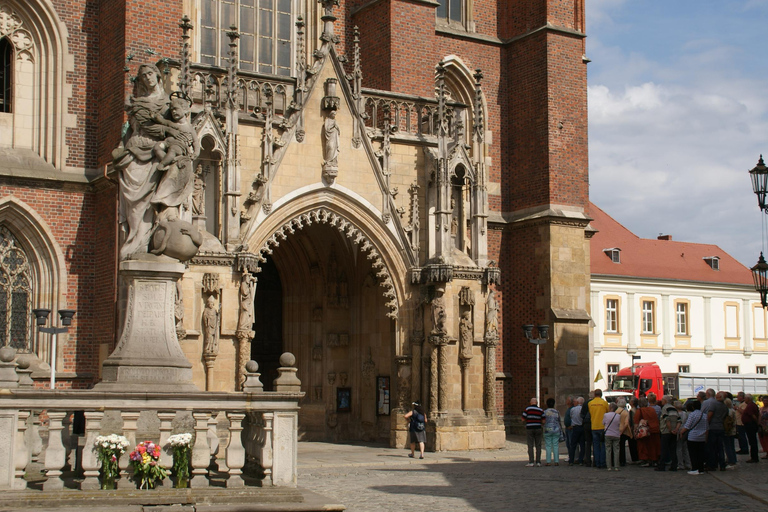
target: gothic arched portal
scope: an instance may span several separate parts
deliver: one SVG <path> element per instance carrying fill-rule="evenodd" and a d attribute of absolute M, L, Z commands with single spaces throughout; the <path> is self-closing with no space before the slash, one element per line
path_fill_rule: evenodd
<path fill-rule="evenodd" d="M 392 322 L 386 315 L 385 298 L 381 293 L 375 269 L 364 251 L 331 226 L 316 224 L 296 232 L 274 248 L 271 256 L 262 264 L 255 296 L 255 334 L 251 349 L 252 357 L 259 362 L 266 390 L 271 385 L 280 352 L 284 350 L 295 353 L 304 395 L 299 416 L 299 427 L 303 439 L 334 441 L 360 439 L 387 441 L 391 432 L 389 416 L 378 416 L 376 406 L 375 376 L 380 375 L 392 376 L 391 362 L 394 358 Z"/>

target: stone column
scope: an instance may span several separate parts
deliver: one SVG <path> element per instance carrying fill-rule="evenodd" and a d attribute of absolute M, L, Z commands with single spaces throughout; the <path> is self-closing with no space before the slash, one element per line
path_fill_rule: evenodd
<path fill-rule="evenodd" d="M 206 391 L 213 391 L 214 380 L 213 377 L 213 370 L 217 354 L 204 354 L 203 357 L 206 375 Z"/>
<path fill-rule="evenodd" d="M 496 356 L 495 351 L 498 344 L 498 335 L 487 337 L 485 342 L 486 346 L 484 379 L 485 383 L 484 390 L 484 404 L 487 417 L 496 417 Z"/>
<path fill-rule="evenodd" d="M 450 339 L 445 335 L 433 335 L 429 337 L 431 342 L 435 347 L 435 352 L 433 352 L 433 357 L 432 376 L 434 377 L 436 372 L 437 388 L 437 412 L 440 414 L 445 414 L 447 407 L 448 388 L 447 377 L 448 364 L 447 357 L 447 346 Z"/>
<path fill-rule="evenodd" d="M 419 396 L 421 392 L 421 386 L 422 348 L 423 336 L 415 336 L 411 338 L 411 355 L 412 353 L 411 364 L 412 369 L 411 374 L 411 401 L 418 400 L 424 404 L 425 396 Z"/>
<path fill-rule="evenodd" d="M 439 366 L 438 359 L 438 346 L 430 339 L 432 346 L 429 362 L 429 407 L 430 417 L 434 418 L 437 416 L 438 408 L 438 398 L 439 394 L 438 383 Z"/>
<path fill-rule="evenodd" d="M 461 369 L 462 375 L 462 409 L 465 415 L 469 414 L 469 370 L 471 359 L 461 358 L 459 361 Z"/>
<path fill-rule="evenodd" d="M 117 489 L 126 489 L 135 488 L 135 484 L 132 480 L 133 472 L 129 457 L 130 452 L 137 446 L 136 436 L 137 426 L 140 412 L 130 411 L 122 411 L 121 415 L 123 422 L 123 434 L 128 441 L 128 446 L 125 453 L 120 458 L 119 463 L 119 467 L 123 476 L 117 480 Z"/>
<path fill-rule="evenodd" d="M 210 463 L 211 457 L 210 448 L 207 437 L 208 429 L 208 423 L 211 413 L 206 411 L 196 411 L 192 413 L 195 421 L 194 429 L 195 431 L 195 441 L 192 450 L 191 462 L 192 470 L 190 485 L 191 488 L 201 488 L 208 487 L 209 483 L 207 477 L 207 469 Z"/>
<path fill-rule="evenodd" d="M 159 461 L 162 466 L 169 469 L 173 466 L 173 451 L 168 442 L 172 431 L 172 422 L 176 415 L 176 411 L 158 411 L 157 415 L 160 423 L 159 429 L 160 433 L 159 444 L 161 448 L 161 453 Z M 164 480 L 163 478 L 163 486 L 171 488 L 170 471 Z"/>
<path fill-rule="evenodd" d="M 47 471 L 47 479 L 43 485 L 43 491 L 54 491 L 64 489 L 64 483 L 62 479 L 62 469 L 66 462 L 66 451 L 62 442 L 63 421 L 66 415 L 65 411 L 48 411 L 49 423 L 49 434 L 45 457 L 45 467 Z"/>
<path fill-rule="evenodd" d="M 244 487 L 244 483 L 242 476 L 242 469 L 245 463 L 245 450 L 242 443 L 241 434 L 243 429 L 242 424 L 245 414 L 227 412 L 226 415 L 229 421 L 229 442 L 226 449 L 226 464 L 229 469 L 229 477 L 226 481 L 226 488 Z"/>
<path fill-rule="evenodd" d="M 86 422 L 85 441 L 82 458 L 82 465 L 84 473 L 84 479 L 80 485 L 80 490 L 96 490 L 100 488 L 99 479 L 99 462 L 95 447 L 95 442 L 100 433 L 102 420 L 104 415 L 103 411 L 86 411 L 85 416 Z"/>
<path fill-rule="evenodd" d="M 14 474 L 13 489 L 20 490 L 25 490 L 27 485 L 24 479 L 25 470 L 29 461 L 29 451 L 25 439 L 25 435 L 27 427 L 27 419 L 30 415 L 30 411 L 19 411 L 17 418 L 17 426 L 15 435 L 14 452 Z"/>

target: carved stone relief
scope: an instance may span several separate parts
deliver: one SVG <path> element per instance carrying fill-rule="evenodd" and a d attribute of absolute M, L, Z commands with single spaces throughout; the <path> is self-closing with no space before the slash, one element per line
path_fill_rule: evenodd
<path fill-rule="evenodd" d="M 473 324 L 471 318 L 471 310 L 465 310 L 462 315 L 460 322 L 459 333 L 460 331 L 460 359 L 467 361 L 473 357 L 472 348 L 474 339 L 473 330 Z"/>

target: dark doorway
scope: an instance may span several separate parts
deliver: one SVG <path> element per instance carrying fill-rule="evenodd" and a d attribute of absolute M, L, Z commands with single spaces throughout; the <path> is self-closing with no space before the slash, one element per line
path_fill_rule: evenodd
<path fill-rule="evenodd" d="M 282 318 L 282 285 L 278 271 L 272 259 L 268 258 L 266 263 L 261 265 L 261 272 L 256 275 L 258 279 L 254 301 L 254 337 L 251 347 L 251 358 L 259 364 L 262 382 L 266 391 L 273 391 L 273 381 L 278 376 L 279 358 L 283 351 L 282 334 L 283 325 Z"/>

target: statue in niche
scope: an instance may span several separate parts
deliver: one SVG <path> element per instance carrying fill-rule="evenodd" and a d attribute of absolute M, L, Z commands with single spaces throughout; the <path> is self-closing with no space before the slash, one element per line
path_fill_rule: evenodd
<path fill-rule="evenodd" d="M 462 313 L 459 326 L 460 355 L 461 359 L 467 360 L 473 357 L 472 349 L 474 336 L 473 335 L 473 324 L 471 318 L 471 312 L 467 310 Z"/>
<path fill-rule="evenodd" d="M 202 217 L 205 216 L 205 185 L 203 164 L 199 162 L 195 175 L 192 196 L 192 211 L 193 215 Z"/>
<path fill-rule="evenodd" d="M 119 253 L 120 260 L 124 260 L 136 253 L 147 253 L 152 236 L 159 223 L 167 219 L 166 209 L 174 210 L 178 218 L 180 206 L 187 205 L 193 188 L 192 160 L 198 156 L 200 147 L 189 121 L 190 98 L 176 92 L 172 98 L 166 94 L 161 83 L 161 75 L 156 65 L 144 64 L 139 67 L 135 83 L 134 94 L 130 96 L 125 107 L 129 118 L 122 142 L 112 153 L 114 169 L 119 172 L 119 219 L 125 238 Z M 180 225 L 166 225 L 166 229 L 174 228 L 179 236 L 190 236 L 190 233 L 180 233 Z"/>
<path fill-rule="evenodd" d="M 323 170 L 335 172 L 338 168 L 338 163 L 340 132 L 340 128 L 336 120 L 336 110 L 332 108 L 328 113 L 323 125 L 322 133 L 324 145 L 324 155 Z M 335 173 L 330 175 L 335 177 Z"/>
<path fill-rule="evenodd" d="M 209 295 L 206 301 L 206 306 L 203 312 L 202 321 L 203 343 L 203 355 L 217 355 L 219 350 L 218 343 L 218 335 L 219 313 L 216 307 L 216 297 L 213 295 Z"/>
<path fill-rule="evenodd" d="M 498 336 L 498 304 L 495 297 L 495 291 L 490 289 L 486 302 L 486 338 L 494 338 Z"/>
<path fill-rule="evenodd" d="M 253 306 L 257 278 L 247 272 L 242 275 L 239 293 L 239 314 L 237 331 L 251 331 L 253 326 Z"/>
<path fill-rule="evenodd" d="M 436 335 L 443 335 L 447 334 L 445 326 L 447 318 L 444 299 L 441 295 L 432 299 L 432 308 L 433 328 L 431 334 Z"/>

